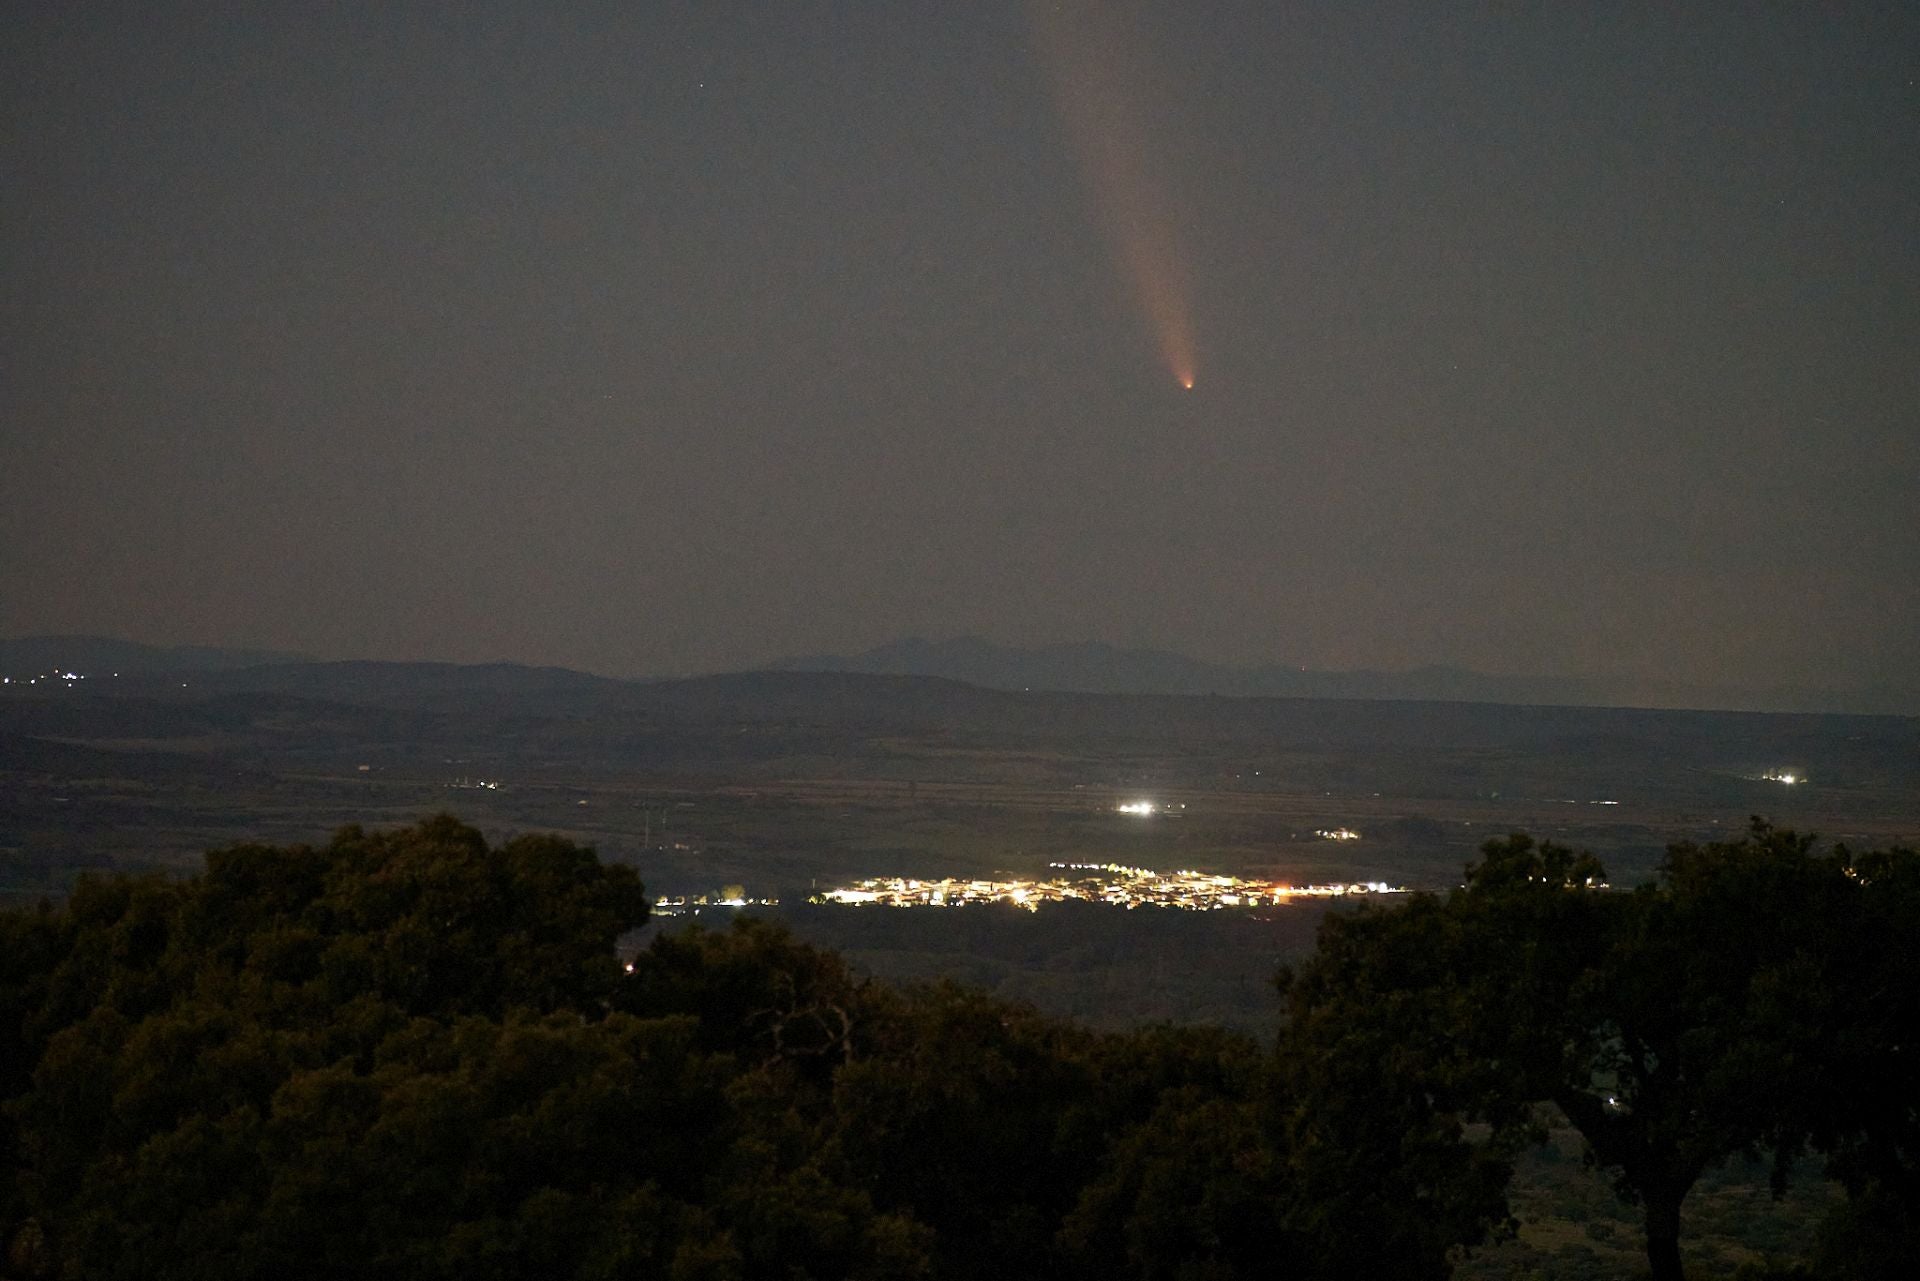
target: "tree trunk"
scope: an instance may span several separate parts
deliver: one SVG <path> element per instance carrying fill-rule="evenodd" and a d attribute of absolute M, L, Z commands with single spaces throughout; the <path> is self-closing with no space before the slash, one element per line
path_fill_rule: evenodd
<path fill-rule="evenodd" d="M 1652 1281 L 1685 1281 L 1679 1246 L 1679 1211 L 1684 1192 L 1674 1193 L 1653 1189 L 1642 1189 L 1645 1212 L 1646 1247 Z"/>

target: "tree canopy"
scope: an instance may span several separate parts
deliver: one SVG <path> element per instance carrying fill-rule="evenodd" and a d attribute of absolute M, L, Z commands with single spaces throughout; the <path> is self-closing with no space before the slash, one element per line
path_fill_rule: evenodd
<path fill-rule="evenodd" d="M 875 986 L 766 921 L 663 935 L 623 966 L 615 942 L 647 918 L 638 878 L 561 839 L 530 836 L 492 848 L 473 830 L 445 817 L 393 832 L 342 831 L 325 847 L 244 845 L 212 852 L 198 877 L 90 877 L 60 906 L 0 916 L 0 1028 L 5 1044 L 5 1269 L 13 1277 L 480 1277 L 865 1278 L 1107 1275 L 1086 1262 L 1107 1240 L 1062 1232 L 1119 1137 L 1163 1115 L 1172 1097 L 1249 1097 L 1263 1060 L 1251 1039 L 1203 1030 L 1100 1036 L 952 985 L 902 992 Z M 1137 1189 L 1104 1187 L 1078 1222 L 1136 1223 L 1145 1213 Z M 1166 1275 L 1156 1237 L 1126 1275 Z"/>
<path fill-rule="evenodd" d="M 88 877 L 62 905 L 0 914 L 0 1205 L 5 1277 L 781 1278 L 1032 1278 L 1445 1277 L 1459 1253 L 1512 1231 L 1507 1190 L 1514 1155 L 1539 1135 L 1540 1107 L 1555 1106 L 1584 1134 L 1594 1162 L 1643 1207 L 1654 1275 L 1679 1276 L 1678 1205 L 1702 1170 L 1730 1154 L 1822 1154 L 1855 1196 L 1824 1237 L 1830 1276 L 1889 1276 L 1916 1223 L 1916 858 L 1908 851 L 1856 854 L 1763 826 L 1728 844 L 1674 846 L 1656 884 L 1620 894 L 1590 857 L 1519 835 L 1488 844 L 1458 891 L 1328 918 L 1314 957 L 1281 979 L 1280 1032 L 1272 1046 L 1218 1028 L 1159 1026 L 1102 1034 L 954 984 L 886 988 L 767 921 L 664 933 L 623 964 L 616 942 L 648 916 L 636 875 L 558 837 L 525 837 L 497 845 L 444 816 L 391 832 L 345 828 L 327 845 L 217 849 L 193 878 Z"/>
<path fill-rule="evenodd" d="M 1914 855 L 1900 850 L 1860 859 L 1758 821 L 1740 841 L 1671 846 L 1657 881 L 1627 894 L 1604 892 L 1605 872 L 1592 858 L 1520 835 L 1487 843 L 1461 888 L 1443 898 L 1424 895 L 1402 908 L 1329 920 L 1314 959 L 1283 982 L 1290 1010 L 1281 1057 L 1302 1089 L 1296 1146 L 1333 1168 L 1321 1212 L 1395 1219 L 1391 1206 L 1422 1204 L 1417 1226 L 1468 1246 L 1506 1227 L 1504 1158 L 1533 1134 L 1533 1105 L 1554 1105 L 1585 1137 L 1591 1159 L 1644 1214 L 1649 1267 L 1657 1281 L 1681 1277 L 1679 1206 L 1705 1169 L 1737 1153 L 1770 1155 L 1777 1181 L 1810 1145 L 1829 1153 L 1855 1186 L 1906 1186 L 1913 1167 L 1912 1039 L 1916 970 L 1910 967 Z M 1478 1143 L 1464 1138 L 1470 1121 L 1488 1127 Z"/>

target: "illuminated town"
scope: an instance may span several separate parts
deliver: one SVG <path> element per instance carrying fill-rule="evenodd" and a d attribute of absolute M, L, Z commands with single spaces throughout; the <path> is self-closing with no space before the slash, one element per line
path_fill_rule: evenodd
<path fill-rule="evenodd" d="M 730 886 L 717 894 L 683 895 L 667 895 L 656 899 L 652 906 L 652 914 L 658 917 L 676 917 L 704 908 L 778 907 L 779 899 L 767 897 L 749 897 L 741 886 Z"/>
<path fill-rule="evenodd" d="M 815 895 L 816 902 L 897 907 L 935 907 L 1004 902 L 1034 910 L 1044 903 L 1074 900 L 1127 908 L 1151 906 L 1203 911 L 1226 908 L 1283 905 L 1295 898 L 1321 898 L 1405 893 L 1404 888 L 1377 882 L 1304 885 L 1251 880 L 1190 870 L 1158 871 L 1112 864 L 1055 864 L 1048 867 L 1055 874 L 1039 880 L 872 878 Z"/>
<path fill-rule="evenodd" d="M 1144 817 L 1160 814 L 1172 816 L 1186 809 L 1185 804 L 1163 805 L 1147 800 L 1138 800 L 1120 804 L 1114 807 L 1116 812 Z"/>

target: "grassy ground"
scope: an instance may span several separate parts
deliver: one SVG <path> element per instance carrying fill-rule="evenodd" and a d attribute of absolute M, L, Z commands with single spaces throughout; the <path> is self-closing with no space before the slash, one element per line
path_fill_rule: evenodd
<path fill-rule="evenodd" d="M 1454 1272 L 1459 1281 L 1562 1281 L 1644 1276 L 1647 1271 L 1638 1209 L 1619 1200 L 1605 1175 L 1583 1164 L 1581 1139 L 1563 1124 L 1552 1130 L 1549 1143 L 1518 1162 L 1512 1193 L 1514 1211 L 1521 1224 L 1517 1238 L 1477 1252 Z M 1783 1198 L 1771 1196 L 1766 1164 L 1735 1159 L 1707 1172 L 1689 1195 L 1682 1210 L 1682 1253 L 1691 1278 L 1730 1278 L 1744 1265 L 1804 1261 L 1810 1256 L 1821 1219 L 1844 1195 L 1837 1186 L 1820 1178 L 1817 1165 L 1800 1168 Z"/>

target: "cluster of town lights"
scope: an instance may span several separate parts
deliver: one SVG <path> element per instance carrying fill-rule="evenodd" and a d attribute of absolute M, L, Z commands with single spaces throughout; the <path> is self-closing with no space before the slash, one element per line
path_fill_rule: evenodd
<path fill-rule="evenodd" d="M 1156 813 L 1171 813 L 1185 810 L 1186 806 L 1182 804 L 1163 805 L 1147 800 L 1138 800 L 1118 804 L 1115 808 L 1116 812 L 1138 816 L 1150 816 Z"/>
<path fill-rule="evenodd" d="M 670 895 L 657 898 L 652 907 L 652 915 L 664 917 L 678 916 L 703 908 L 778 907 L 778 898 L 750 896 L 737 886 L 717 894 L 685 895 Z"/>
<path fill-rule="evenodd" d="M 1128 908 L 1154 906 L 1194 910 L 1280 905 L 1293 899 L 1404 893 L 1404 888 L 1376 882 L 1304 885 L 1252 880 L 1185 869 L 1164 872 L 1112 864 L 1053 864 L 1048 869 L 1055 874 L 1040 879 L 871 878 L 816 894 L 816 902 L 901 907 L 934 907 L 1003 902 L 1033 910 L 1048 902 L 1086 901 Z"/>

